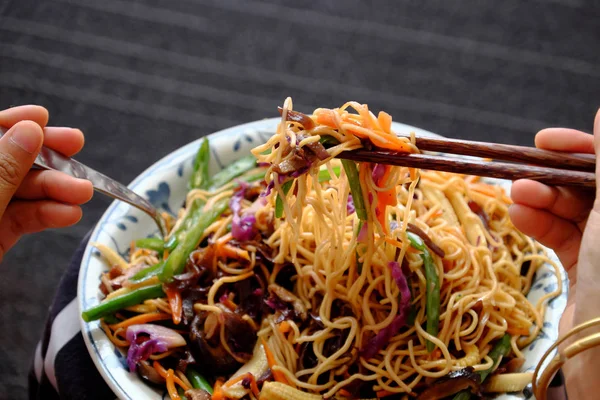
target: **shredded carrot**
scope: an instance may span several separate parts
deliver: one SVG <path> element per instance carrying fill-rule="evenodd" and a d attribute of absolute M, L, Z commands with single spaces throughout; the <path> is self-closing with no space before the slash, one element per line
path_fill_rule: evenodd
<path fill-rule="evenodd" d="M 256 397 L 258 397 L 260 393 L 257 384 L 256 380 L 253 374 L 249 372 L 248 373 L 240 375 L 232 379 L 231 379 L 224 384 L 225 387 L 230 387 L 239 382 L 242 381 L 247 378 L 250 382 L 250 388 L 253 393 Z"/>
<path fill-rule="evenodd" d="M 512 335 L 527 336 L 530 334 L 530 330 L 528 328 L 512 326 L 509 326 L 506 332 Z"/>
<path fill-rule="evenodd" d="M 287 379 L 284 374 L 280 371 L 274 369 L 273 367 L 277 365 L 277 363 L 273 354 L 267 344 L 265 340 L 261 338 L 262 342 L 266 355 L 269 367 L 270 367 L 274 378 L 277 381 L 289 385 Z"/>
<path fill-rule="evenodd" d="M 340 389 L 338 392 L 340 395 L 348 398 L 352 398 L 353 397 L 351 393 L 344 389 Z"/>
<path fill-rule="evenodd" d="M 165 249 L 163 253 L 163 261 L 166 261 L 169 255 L 170 254 L 168 249 Z"/>
<path fill-rule="evenodd" d="M 169 288 L 166 288 L 165 292 L 167 296 L 172 313 L 173 323 L 177 325 L 181 322 L 182 314 L 182 299 L 181 294 L 178 290 L 174 290 Z"/>
<path fill-rule="evenodd" d="M 175 386 L 174 379 L 175 375 L 174 374 L 174 370 L 170 369 L 167 371 L 166 378 L 166 386 L 171 400 L 181 400 L 181 398 L 179 395 Z"/>
<path fill-rule="evenodd" d="M 171 368 L 168 372 L 158 361 L 154 361 L 154 363 L 152 364 L 154 368 L 160 376 L 166 379 L 167 379 L 168 374 L 171 370 L 173 382 L 177 384 L 185 391 L 189 390 L 190 388 L 189 386 L 173 373 L 173 371 Z"/>
<path fill-rule="evenodd" d="M 377 398 L 382 398 L 397 394 L 396 392 L 392 392 L 385 390 L 381 390 L 376 392 Z"/>
<path fill-rule="evenodd" d="M 249 251 L 241 249 L 228 244 L 219 242 L 217 245 L 216 251 L 217 255 L 222 257 L 229 258 L 241 258 L 245 260 L 250 261 Z"/>
<path fill-rule="evenodd" d="M 218 379 L 215 384 L 213 390 L 213 394 L 211 398 L 211 400 L 225 400 L 225 397 L 223 393 L 222 388 L 223 383 L 221 379 Z"/>
<path fill-rule="evenodd" d="M 135 250 L 135 242 L 133 239 L 130 244 L 130 254 L 133 254 Z"/>
<path fill-rule="evenodd" d="M 166 320 L 171 318 L 171 316 L 167 314 L 158 312 L 153 312 L 149 313 L 141 314 L 125 320 L 113 325 L 110 325 L 111 329 L 115 330 L 121 328 L 126 328 L 132 325 L 141 324 L 147 323 L 155 321 Z"/>
<path fill-rule="evenodd" d="M 378 120 L 384 132 L 389 133 L 391 133 L 391 129 L 392 119 L 391 115 L 381 110 L 378 114 Z"/>
<path fill-rule="evenodd" d="M 291 330 L 291 326 L 288 321 L 283 320 L 279 325 L 278 328 L 280 332 L 285 334 Z"/>

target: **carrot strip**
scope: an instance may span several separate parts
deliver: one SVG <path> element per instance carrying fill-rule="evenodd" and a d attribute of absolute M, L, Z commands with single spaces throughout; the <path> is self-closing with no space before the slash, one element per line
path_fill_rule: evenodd
<path fill-rule="evenodd" d="M 378 115 L 378 120 L 384 132 L 389 133 L 387 134 L 391 133 L 391 129 L 392 117 L 387 113 L 383 111 L 380 111 Z"/>
<path fill-rule="evenodd" d="M 166 379 L 166 384 L 167 390 L 171 399 L 172 400 L 181 400 L 181 398 L 179 395 L 175 386 L 174 377 L 174 373 L 172 369 L 167 370 Z"/>
<path fill-rule="evenodd" d="M 381 391 L 377 391 L 376 394 L 378 399 L 381 398 L 387 397 L 398 393 L 388 391 L 386 390 L 379 390 Z"/>
<path fill-rule="evenodd" d="M 219 379 L 218 379 L 215 384 L 213 391 L 213 396 L 212 394 L 211 400 L 225 400 L 225 397 L 223 392 L 222 389 L 223 382 Z"/>
<path fill-rule="evenodd" d="M 291 327 L 291 326 L 288 321 L 283 320 L 279 325 L 278 328 L 280 332 L 285 334 L 286 333 L 290 331 Z"/>
<path fill-rule="evenodd" d="M 165 291 L 171 308 L 172 314 L 173 323 L 177 325 L 181 322 L 182 314 L 182 299 L 181 294 L 179 291 L 168 288 Z"/>
<path fill-rule="evenodd" d="M 273 354 L 267 344 L 265 340 L 261 338 L 262 342 L 266 355 L 269 367 L 271 368 L 272 373 L 275 380 L 282 383 L 290 385 L 286 378 L 284 374 L 280 371 L 274 370 L 273 367 L 277 365 L 277 363 Z"/>
<path fill-rule="evenodd" d="M 110 325 L 111 329 L 116 330 L 120 328 L 126 328 L 132 325 L 138 324 L 142 324 L 151 322 L 155 321 L 166 320 L 172 318 L 168 314 L 156 312 L 141 314 L 125 320 L 113 325 Z"/>
<path fill-rule="evenodd" d="M 352 398 L 352 394 L 346 390 L 345 389 L 341 389 L 337 392 L 341 395 L 348 398 Z"/>
<path fill-rule="evenodd" d="M 512 335 L 527 336 L 530 334 L 530 330 L 522 327 L 508 327 L 506 332 Z"/>
<path fill-rule="evenodd" d="M 168 373 L 170 371 L 172 372 L 172 376 L 173 382 L 177 384 L 185 391 L 189 390 L 190 388 L 189 386 L 173 373 L 173 371 L 171 368 L 168 372 L 158 361 L 154 361 L 154 363 L 152 364 L 154 368 L 160 376 L 166 379 L 167 379 Z"/>
<path fill-rule="evenodd" d="M 230 387 L 239 382 L 242 381 L 247 378 L 250 380 L 250 388 L 253 393 L 256 397 L 258 397 L 260 393 L 257 384 L 256 380 L 253 374 L 249 372 L 247 373 L 239 376 L 232 379 L 231 379 L 224 384 L 225 387 Z"/>

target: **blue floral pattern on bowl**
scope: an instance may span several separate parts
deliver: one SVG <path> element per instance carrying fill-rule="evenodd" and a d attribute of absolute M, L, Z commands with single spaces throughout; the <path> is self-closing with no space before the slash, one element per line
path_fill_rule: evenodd
<path fill-rule="evenodd" d="M 187 183 L 193 167 L 193 160 L 200 143 L 199 139 L 173 152 L 157 162 L 137 177 L 129 186 L 150 201 L 153 205 L 173 214 L 179 210 L 187 194 Z M 108 384 L 120 399 L 148 399 L 155 400 L 168 399 L 168 395 L 162 391 L 158 391 L 144 384 L 137 375 L 128 372 L 123 354 L 115 348 L 102 331 L 98 322 L 85 323 L 82 319 L 81 326 L 88 350 L 96 366 Z M 158 231 L 150 218 L 138 210 L 119 202 L 114 202 L 101 218 L 91 236 L 90 243 L 97 242 L 103 243 L 119 252 L 122 256 L 126 255 L 131 241 L 138 238 L 157 235 Z M 210 170 L 214 173 L 233 161 L 247 154 L 255 146 L 266 141 L 275 130 L 278 119 L 267 119 L 230 128 L 210 135 L 211 157 Z M 563 294 L 549 303 L 541 335 L 523 351 L 527 360 L 522 370 L 532 371 L 543 353 L 558 336 L 558 323 L 566 304 L 568 283 L 566 274 L 561 267 L 563 279 Z M 78 287 L 78 298 L 80 311 L 99 303 L 101 297 L 98 289 L 100 275 L 106 268 L 89 243 L 81 264 Z M 549 266 L 544 266 L 538 273 L 528 298 L 533 302 L 556 287 L 557 282 Z M 414 132 L 418 135 L 435 135 L 421 129 L 402 124 L 394 123 L 393 128 L 398 133 Z M 501 395 L 498 399 L 524 399 L 522 395 Z M 496 181 L 507 188 L 511 187 L 508 182 Z M 552 253 L 553 259 L 558 263 L 556 256 Z"/>

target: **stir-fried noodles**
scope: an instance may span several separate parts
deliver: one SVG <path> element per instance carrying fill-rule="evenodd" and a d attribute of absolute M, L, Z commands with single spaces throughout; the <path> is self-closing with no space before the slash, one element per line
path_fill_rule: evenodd
<path fill-rule="evenodd" d="M 101 288 L 107 299 L 83 315 L 86 320 L 98 319 L 111 342 L 128 353 L 129 368 L 151 383 L 167 390 L 172 399 L 204 399 L 403 398 L 408 395 L 424 399 L 467 399 L 485 392 L 519 391 L 530 382 L 530 374 L 517 373 L 524 358 L 521 350 L 539 335 L 547 302 L 563 291 L 559 270 L 536 242 L 517 231 L 508 218 L 509 200 L 502 189 L 476 177 L 333 159 L 339 152 L 365 147 L 401 152 L 419 152 L 410 138 L 399 138 L 392 132 L 390 116 L 382 111 L 376 117 L 366 105 L 350 102 L 337 109 L 318 109 L 310 116 L 293 111 L 290 98 L 280 110 L 282 119 L 275 134 L 249 156 L 211 177 L 208 172 L 209 150 L 207 141 L 200 147 L 185 206 L 171 222 L 171 232 L 165 241 L 150 237 L 133 243 L 127 261 L 105 246 L 96 245 L 112 268 L 102 276 Z M 537 270 L 546 263 L 555 268 L 558 286 L 533 305 L 526 298 Z"/>

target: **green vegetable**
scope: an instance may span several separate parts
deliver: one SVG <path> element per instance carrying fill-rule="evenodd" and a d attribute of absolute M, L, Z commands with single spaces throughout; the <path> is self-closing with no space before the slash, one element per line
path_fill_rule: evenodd
<path fill-rule="evenodd" d="M 358 169 L 355 162 L 348 160 L 341 160 L 343 166 L 348 179 L 350 188 L 351 194 L 357 215 L 360 220 L 367 221 L 367 213 L 360 183 Z"/>
<path fill-rule="evenodd" d="M 323 169 L 319 171 L 318 178 L 319 182 L 323 182 L 331 180 L 332 178 L 328 170 L 329 169 Z M 340 175 L 341 169 L 339 166 L 335 166 L 333 167 L 332 168 L 334 173 L 338 178 Z"/>
<path fill-rule="evenodd" d="M 129 281 L 133 283 L 138 283 L 142 281 L 146 280 L 154 276 L 156 276 L 161 272 L 164 265 L 164 261 L 160 261 L 160 262 L 154 265 L 144 269 L 138 272 L 131 277 Z"/>
<path fill-rule="evenodd" d="M 175 231 L 172 232 L 170 237 L 168 241 L 165 246 L 169 251 L 173 251 L 177 245 L 183 238 L 186 232 L 196 225 L 199 219 L 203 212 L 203 208 L 205 204 L 205 201 L 200 199 L 195 199 L 189 206 L 188 212 Z"/>
<path fill-rule="evenodd" d="M 163 240 L 162 239 L 154 238 L 145 238 L 143 239 L 139 239 L 135 241 L 135 246 L 138 248 L 142 248 L 156 251 L 160 253 L 164 252 L 165 245 Z"/>
<path fill-rule="evenodd" d="M 98 305 L 82 312 L 82 317 L 84 321 L 89 322 L 104 317 L 124 308 L 140 304 L 146 300 L 156 298 L 163 297 L 164 293 L 162 288 L 162 284 L 157 284 L 151 286 L 143 287 L 117 297 L 112 298 L 104 301 Z"/>
<path fill-rule="evenodd" d="M 283 215 L 284 207 L 282 198 L 278 195 L 277 194 L 276 200 L 275 213 L 275 217 L 280 219 Z M 287 194 L 291 188 L 293 183 L 293 179 L 282 184 L 282 190 L 285 195 L 287 195 Z"/>
<path fill-rule="evenodd" d="M 103 317 L 105 323 L 110 325 L 118 323 L 122 321 L 120 320 L 113 314 L 110 314 Z"/>
<path fill-rule="evenodd" d="M 206 379 L 206 378 L 199 373 L 192 367 L 188 366 L 186 370 L 186 376 L 194 388 L 206 390 L 205 391 L 212 395 L 213 393 L 213 389 L 209 382 Z"/>
<path fill-rule="evenodd" d="M 360 183 L 358 170 L 355 162 L 343 159 L 341 161 L 348 179 L 351 193 L 357 215 L 360 220 L 367 221 L 367 213 Z M 337 145 L 340 143 L 337 139 L 331 136 L 326 135 L 321 137 L 320 141 L 325 147 Z"/>
<path fill-rule="evenodd" d="M 196 156 L 194 164 L 194 169 L 192 174 L 190 178 L 189 185 L 190 189 L 207 189 L 210 184 L 209 170 L 210 154 L 209 142 L 208 139 L 204 139 L 201 144 Z"/>
<path fill-rule="evenodd" d="M 212 190 L 217 189 L 230 182 L 234 179 L 238 177 L 251 169 L 256 168 L 256 158 L 252 155 L 250 155 L 239 159 L 214 175 L 210 184 L 209 189 Z"/>
<path fill-rule="evenodd" d="M 177 391 L 179 396 L 181 400 L 187 400 L 187 397 L 185 395 L 185 391 L 180 387 L 178 387 Z"/>
<path fill-rule="evenodd" d="M 166 261 L 162 270 L 159 274 L 159 279 L 163 282 L 170 282 L 174 276 L 182 273 L 189 254 L 196 249 L 204 232 L 213 222 L 217 220 L 220 216 L 228 207 L 229 198 L 223 198 L 216 203 L 211 209 L 200 214 L 195 224 L 185 234 L 177 246 L 170 254 Z"/>
<path fill-rule="evenodd" d="M 407 235 L 410 242 L 413 247 L 422 252 L 421 256 L 425 272 L 426 284 L 426 312 L 427 316 L 426 331 L 433 336 L 437 336 L 439 329 L 440 303 L 440 282 L 431 254 L 420 237 L 409 232 Z M 428 352 L 432 352 L 436 346 L 432 342 L 427 341 L 426 346 Z"/>
<path fill-rule="evenodd" d="M 486 370 L 479 372 L 480 378 L 480 383 L 483 383 L 484 381 L 493 370 L 501 356 L 504 357 L 508 355 L 511 349 L 510 339 L 510 335 L 505 334 L 494 346 L 488 355 L 493 361 L 493 366 Z M 463 390 L 455 395 L 452 400 L 469 400 L 471 397 L 471 392 L 468 390 Z"/>

